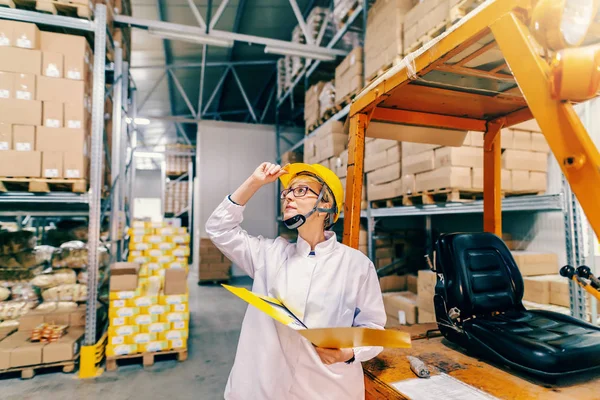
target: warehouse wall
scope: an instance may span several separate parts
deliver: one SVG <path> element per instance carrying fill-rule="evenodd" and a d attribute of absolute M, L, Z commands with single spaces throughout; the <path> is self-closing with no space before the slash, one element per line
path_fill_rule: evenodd
<path fill-rule="evenodd" d="M 198 133 L 197 148 L 199 159 L 198 171 L 200 194 L 197 204 L 200 211 L 200 236 L 205 237 L 204 225 L 209 216 L 225 196 L 233 192 L 255 169 L 263 161 L 274 161 L 276 157 L 275 132 L 275 126 L 214 121 L 205 121 L 198 124 Z M 247 205 L 242 226 L 252 235 L 262 235 L 266 237 L 275 237 L 277 231 L 275 215 L 277 204 L 276 185 L 270 185 L 261 189 L 250 201 Z M 234 275 L 243 274 L 240 269 L 234 267 Z M 301 136 L 303 132 L 291 130 L 292 134 Z"/>

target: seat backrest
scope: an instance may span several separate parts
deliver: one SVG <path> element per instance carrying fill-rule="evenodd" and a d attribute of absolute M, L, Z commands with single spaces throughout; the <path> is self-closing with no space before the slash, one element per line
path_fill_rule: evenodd
<path fill-rule="evenodd" d="M 441 235 L 436 244 L 436 268 L 444 275 L 444 282 L 446 302 L 448 309 L 455 307 L 459 308 L 463 317 L 474 315 L 479 315 L 518 309 L 522 309 L 523 285 L 523 279 L 511 253 L 503 241 L 495 235 L 490 233 L 456 233 Z"/>

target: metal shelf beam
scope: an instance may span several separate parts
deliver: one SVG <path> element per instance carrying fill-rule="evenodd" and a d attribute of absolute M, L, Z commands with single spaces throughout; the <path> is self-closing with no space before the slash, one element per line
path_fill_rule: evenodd
<path fill-rule="evenodd" d="M 7 19 L 19 21 L 54 26 L 62 28 L 72 29 L 91 32 L 94 32 L 95 28 L 95 23 L 86 19 L 70 17 L 40 13 L 40 12 L 9 8 L 0 7 L 0 19 Z"/>

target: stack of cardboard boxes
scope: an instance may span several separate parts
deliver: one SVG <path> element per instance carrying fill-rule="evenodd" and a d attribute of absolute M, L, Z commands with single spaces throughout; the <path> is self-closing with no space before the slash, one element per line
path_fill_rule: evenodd
<path fill-rule="evenodd" d="M 452 10 L 461 0 L 430 0 L 419 2 L 409 11 L 405 14 L 403 31 L 405 48 L 408 52 L 409 49 L 414 51 L 417 43 L 425 36 L 429 34 L 432 30 L 437 30 L 442 33 L 448 22 L 454 22 L 455 18 L 463 16 L 465 14 L 457 15 L 452 15 Z M 476 1 L 470 3 L 479 3 Z M 433 39 L 431 36 L 427 39 Z"/>
<path fill-rule="evenodd" d="M 402 195 L 402 189 L 401 181 L 402 173 L 402 162 L 403 144 L 394 140 L 382 139 L 369 139 L 365 144 L 364 172 L 367 174 L 367 188 L 366 186 L 367 197 L 370 201 L 393 198 Z"/>
<path fill-rule="evenodd" d="M 167 183 L 165 194 L 165 213 L 170 214 L 179 214 L 188 207 L 189 193 L 189 181 L 172 181 Z"/>
<path fill-rule="evenodd" d="M 344 133 L 343 123 L 339 121 L 330 120 L 320 127 L 316 134 L 305 138 L 304 145 L 304 162 L 310 164 L 319 163 L 333 170 L 337 168 L 337 157 L 348 147 L 348 135 Z"/>
<path fill-rule="evenodd" d="M 89 129 L 91 104 L 90 96 L 93 62 L 93 55 L 85 37 L 40 31 L 35 24 L 0 20 L 0 148 L 3 152 L 0 158 L 0 176 L 11 177 L 78 178 L 87 178 Z"/>
<path fill-rule="evenodd" d="M 341 26 L 343 22 L 352 10 L 356 8 L 358 0 L 334 0 L 333 5 L 333 19 L 337 26 Z"/>
<path fill-rule="evenodd" d="M 200 253 L 199 276 L 199 282 L 226 281 L 230 279 L 231 275 L 231 261 L 227 259 L 213 243 L 207 238 L 200 238 Z"/>
<path fill-rule="evenodd" d="M 402 31 L 403 27 L 403 21 L 405 16 L 413 6 L 413 0 L 378 0 L 374 5 L 369 8 L 365 41 L 365 76 L 368 80 L 374 78 L 382 68 L 393 65 L 401 60 L 404 52 Z"/>
<path fill-rule="evenodd" d="M 320 110 L 319 97 L 324 86 L 326 82 L 318 82 L 310 87 L 305 93 L 305 97 L 304 114 L 305 124 L 307 128 L 318 123 L 318 121 L 320 118 Z"/>
<path fill-rule="evenodd" d="M 106 349 L 106 357 L 112 357 L 131 354 L 186 349 L 189 332 L 189 313 L 187 283 L 187 270 L 179 268 L 166 270 L 163 281 L 160 276 L 142 277 L 139 263 L 116 263 L 111 266 L 108 343 Z"/>
<path fill-rule="evenodd" d="M 297 56 L 291 56 L 291 71 L 292 77 L 297 76 L 301 71 L 304 66 L 304 58 Z M 299 44 L 305 44 L 306 40 L 302 30 L 298 24 L 292 31 L 292 42 Z"/>
<path fill-rule="evenodd" d="M 421 230 L 413 230 L 407 229 L 393 232 L 388 234 L 380 233 L 376 234 L 377 238 L 374 242 L 375 248 L 375 265 L 378 270 L 400 259 L 404 260 L 405 265 L 410 266 L 411 270 L 415 271 L 424 266 L 424 255 L 426 254 L 425 245 L 425 232 Z"/>
<path fill-rule="evenodd" d="M 363 67 L 362 48 L 358 47 L 351 51 L 348 55 L 338 66 L 335 71 L 335 104 L 341 104 L 345 97 L 359 90 L 363 87 Z"/>
<path fill-rule="evenodd" d="M 189 165 L 192 161 L 192 155 L 176 155 L 167 153 L 166 158 L 166 171 L 167 175 L 180 175 L 184 173 L 187 173 L 189 169 Z M 176 150 L 177 148 L 173 149 Z"/>
<path fill-rule="evenodd" d="M 302 163 L 304 159 L 304 155 L 303 152 L 295 151 L 290 151 L 283 153 L 281 156 L 281 161 L 280 165 L 285 166 L 286 164 L 301 163 Z"/>
<path fill-rule="evenodd" d="M 327 112 L 335 106 L 336 98 L 336 94 L 335 90 L 336 90 L 334 81 L 330 81 L 325 83 L 319 95 L 319 118 L 326 118 Z"/>

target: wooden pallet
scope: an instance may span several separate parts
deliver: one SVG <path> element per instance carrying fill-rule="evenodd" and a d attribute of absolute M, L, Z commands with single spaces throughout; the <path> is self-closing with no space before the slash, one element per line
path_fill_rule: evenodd
<path fill-rule="evenodd" d="M 230 282 L 230 278 L 226 278 L 228 279 L 199 279 L 198 281 L 198 285 L 211 284 L 215 285 L 219 285 L 224 283 L 227 284 Z"/>
<path fill-rule="evenodd" d="M 76 193 L 86 193 L 88 184 L 86 179 L 70 179 L 48 178 L 22 178 L 0 177 L 0 192 L 17 191 L 25 191 L 39 193 L 47 193 L 59 191 L 66 191 Z"/>
<path fill-rule="evenodd" d="M 30 379 L 34 377 L 38 371 L 42 370 L 53 369 L 57 369 L 61 368 L 63 373 L 72 373 L 75 369 L 75 361 L 73 360 L 71 361 L 66 361 L 53 363 L 33 365 L 32 366 L 18 367 L 0 370 L 0 375 L 6 375 L 19 372 L 21 376 L 21 379 Z"/>
<path fill-rule="evenodd" d="M 356 1 L 348 10 L 346 14 L 340 19 L 337 25 L 338 30 L 339 29 L 344 26 L 350 17 L 355 11 L 359 5 L 359 1 Z"/>
<path fill-rule="evenodd" d="M 417 50 L 427 43 L 434 39 L 446 31 L 449 26 L 452 26 L 448 22 L 448 20 L 444 20 L 446 21 L 441 22 L 416 41 L 406 48 L 406 53 L 408 54 L 413 52 Z"/>
<path fill-rule="evenodd" d="M 12 8 L 27 9 L 49 14 L 76 17 L 90 20 L 93 16 L 93 11 L 89 6 L 87 2 L 72 1 L 66 0 L 0 0 L 0 6 L 6 6 Z"/>
<path fill-rule="evenodd" d="M 124 360 L 129 360 L 129 363 L 138 363 L 141 361 L 144 367 L 153 366 L 155 361 L 159 361 L 166 359 L 175 357 L 177 361 L 182 362 L 186 360 L 188 355 L 187 349 L 178 349 L 174 350 L 169 350 L 157 352 L 150 352 L 118 356 L 106 357 L 106 371 L 115 371 Z M 159 357 L 159 359 L 155 360 L 155 357 Z"/>
<path fill-rule="evenodd" d="M 365 87 L 370 85 L 371 84 L 380 77 L 393 67 L 397 65 L 403 60 L 403 56 L 401 55 L 397 55 L 392 62 L 388 63 L 384 65 L 374 73 L 369 76 L 365 81 L 366 83 Z"/>
<path fill-rule="evenodd" d="M 339 110 L 343 109 L 346 105 L 350 104 L 356 96 L 362 89 L 363 88 L 360 88 L 353 91 L 344 97 L 340 102 L 336 104 L 336 106 Z"/>

